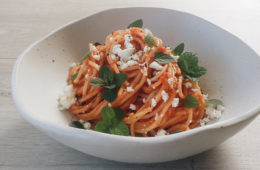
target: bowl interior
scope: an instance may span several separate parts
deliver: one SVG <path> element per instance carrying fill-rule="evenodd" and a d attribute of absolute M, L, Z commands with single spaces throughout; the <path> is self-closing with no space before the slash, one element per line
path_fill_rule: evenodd
<path fill-rule="evenodd" d="M 102 12 L 73 23 L 51 34 L 37 43 L 31 48 L 27 50 L 19 61 L 15 73 L 15 96 L 21 105 L 28 113 L 40 120 L 56 124 L 67 126 L 71 119 L 68 113 L 60 112 L 57 108 L 57 97 L 65 85 L 70 65 L 74 62 L 80 62 L 82 57 L 88 50 L 88 43 L 93 42 L 98 42 L 103 43 L 107 35 L 113 31 L 126 28 L 128 24 L 137 19 L 142 18 L 144 22 L 144 28 L 148 28 L 157 36 L 163 40 L 164 44 L 173 47 L 184 41 L 186 51 L 191 51 L 198 54 L 200 64 L 207 68 L 207 74 L 201 78 L 200 83 L 204 93 L 209 94 L 209 98 L 217 98 L 223 100 L 226 108 L 224 115 L 220 121 L 228 119 L 245 114 L 253 108 L 259 107 L 260 95 L 260 58 L 253 50 L 240 40 L 226 31 L 198 17 L 186 13 L 170 10 L 154 8 L 128 8 L 126 9 L 115 9 Z"/>

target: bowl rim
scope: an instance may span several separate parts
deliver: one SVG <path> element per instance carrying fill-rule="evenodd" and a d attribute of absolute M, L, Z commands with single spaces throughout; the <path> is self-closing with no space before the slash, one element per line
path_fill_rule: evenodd
<path fill-rule="evenodd" d="M 111 8 L 97 11 L 90 14 L 82 17 L 78 19 L 73 20 L 53 30 L 46 35 L 34 42 L 25 49 L 17 58 L 13 67 L 11 78 L 11 87 L 12 97 L 15 105 L 20 114 L 29 122 L 39 129 L 44 131 L 51 131 L 54 129 L 65 132 L 72 132 L 72 134 L 83 134 L 87 136 L 88 134 L 92 135 L 96 135 L 96 137 L 103 137 L 110 138 L 115 140 L 117 139 L 125 141 L 141 142 L 154 143 L 160 142 L 164 142 L 181 139 L 189 136 L 197 134 L 201 132 L 215 129 L 222 128 L 234 125 L 258 115 L 260 112 L 260 104 L 254 108 L 244 114 L 224 120 L 212 123 L 202 127 L 197 127 L 181 133 L 177 133 L 173 135 L 168 135 L 157 137 L 142 137 L 122 136 L 110 134 L 103 133 L 92 130 L 79 129 L 73 127 L 55 124 L 50 122 L 38 119 L 24 107 L 21 103 L 19 98 L 17 94 L 18 88 L 16 81 L 17 77 L 17 73 L 19 66 L 21 62 L 25 56 L 32 48 L 52 35 L 65 28 L 97 14 L 114 10 L 131 9 L 138 9 L 143 8 L 147 9 L 164 10 L 174 11 L 180 13 L 191 15 L 207 22 L 221 29 L 230 34 L 245 44 L 258 55 L 254 50 L 243 41 L 235 35 L 224 29 L 209 21 L 202 18 L 191 13 L 173 9 L 157 7 L 121 7 L 117 8 Z M 44 130 L 38 126 L 41 124 L 46 128 Z"/>

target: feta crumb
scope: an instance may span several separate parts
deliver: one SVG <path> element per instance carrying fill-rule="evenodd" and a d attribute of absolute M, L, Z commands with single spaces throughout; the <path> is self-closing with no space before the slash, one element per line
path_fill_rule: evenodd
<path fill-rule="evenodd" d="M 112 51 L 114 54 L 118 54 L 119 51 L 121 51 L 121 45 L 119 44 L 117 44 L 113 46 Z"/>
<path fill-rule="evenodd" d="M 129 60 L 126 64 L 128 65 L 126 66 L 132 66 L 138 64 L 137 62 L 133 60 Z"/>
<path fill-rule="evenodd" d="M 100 55 L 93 55 L 93 58 L 96 60 L 100 60 Z"/>
<path fill-rule="evenodd" d="M 124 36 L 125 40 L 124 44 L 127 49 L 129 48 L 133 48 L 133 45 L 129 42 L 133 40 L 133 37 L 131 35 L 127 34 Z"/>
<path fill-rule="evenodd" d="M 144 30 L 145 32 L 145 36 L 149 35 L 153 35 L 151 31 L 149 29 L 145 28 Z"/>
<path fill-rule="evenodd" d="M 133 55 L 129 57 L 131 58 L 129 59 L 137 61 L 139 60 L 139 56 L 136 54 Z"/>
<path fill-rule="evenodd" d="M 173 82 L 173 78 L 168 78 L 168 83 L 171 84 Z"/>
<path fill-rule="evenodd" d="M 112 60 L 116 60 L 116 56 L 113 54 L 111 54 L 111 58 Z"/>
<path fill-rule="evenodd" d="M 90 129 L 91 127 L 91 123 L 89 122 L 85 122 L 83 125 L 84 129 Z"/>
<path fill-rule="evenodd" d="M 179 98 L 174 98 L 171 104 L 172 104 L 172 107 L 177 107 L 179 103 Z"/>
<path fill-rule="evenodd" d="M 158 118 L 158 113 L 156 113 L 155 118 L 156 121 Z"/>
<path fill-rule="evenodd" d="M 133 92 L 135 90 L 130 86 L 126 88 L 126 91 L 129 92 Z"/>
<path fill-rule="evenodd" d="M 168 99 L 168 93 L 167 93 L 163 90 L 161 93 L 163 101 L 166 102 Z"/>
<path fill-rule="evenodd" d="M 225 107 L 221 105 L 217 105 L 217 110 L 221 111 L 222 113 L 224 111 Z"/>
<path fill-rule="evenodd" d="M 79 121 L 82 125 L 84 122 L 84 120 L 80 119 Z"/>
<path fill-rule="evenodd" d="M 223 110 L 224 112 L 224 107 L 222 105 L 218 105 L 215 109 L 213 105 L 208 105 L 205 110 L 206 117 L 205 117 L 201 120 L 199 122 L 201 126 L 204 126 L 211 121 L 216 120 L 221 118 L 222 114 Z"/>
<path fill-rule="evenodd" d="M 192 87 L 192 83 L 190 82 L 186 82 L 185 85 L 186 88 L 191 88 Z"/>
<path fill-rule="evenodd" d="M 149 67 L 154 69 L 157 70 L 162 70 L 163 68 L 163 66 L 162 66 L 158 63 L 155 61 L 153 61 L 149 66 Z"/>
<path fill-rule="evenodd" d="M 96 45 L 92 45 L 92 50 L 95 51 L 98 49 L 94 46 Z"/>
<path fill-rule="evenodd" d="M 111 103 L 108 103 L 108 106 L 111 107 Z"/>
<path fill-rule="evenodd" d="M 159 39 L 157 39 L 157 47 L 159 47 L 159 43 L 160 43 Z"/>
<path fill-rule="evenodd" d="M 198 91 L 198 89 L 190 89 L 194 92 Z"/>
<path fill-rule="evenodd" d="M 150 85 L 151 85 L 151 81 L 148 77 L 147 79 L 147 84 Z"/>
<path fill-rule="evenodd" d="M 146 52 L 150 50 L 150 47 L 146 46 L 145 46 L 143 50 L 145 52 Z"/>
<path fill-rule="evenodd" d="M 76 101 L 76 97 L 75 99 L 76 92 L 74 88 L 73 89 L 73 85 L 68 85 L 64 87 L 63 92 L 63 93 L 59 95 L 58 100 L 59 106 L 58 106 L 60 111 L 61 110 L 69 109 L 71 105 L 75 103 Z"/>
<path fill-rule="evenodd" d="M 136 105 L 132 104 L 130 104 L 129 108 L 132 110 L 136 110 Z"/>
<path fill-rule="evenodd" d="M 157 103 L 155 99 L 153 97 L 151 101 L 151 106 L 154 107 L 158 104 Z"/>
<path fill-rule="evenodd" d="M 126 62 L 130 60 L 130 56 L 131 56 L 135 49 L 133 48 L 126 48 L 126 49 L 118 51 L 117 53 L 120 58 L 121 61 Z"/>
<path fill-rule="evenodd" d="M 165 136 L 166 135 L 166 131 L 164 129 L 160 129 L 155 136 Z"/>
<path fill-rule="evenodd" d="M 142 53 L 142 51 L 139 51 L 135 54 L 138 56 L 142 56 L 143 51 Z"/>
<path fill-rule="evenodd" d="M 176 60 L 174 61 L 177 61 L 179 57 L 178 55 L 175 56 L 171 54 L 170 56 L 174 59 Z"/>
<path fill-rule="evenodd" d="M 87 79 L 88 78 L 88 74 L 85 74 L 85 78 Z"/>
<path fill-rule="evenodd" d="M 145 103 L 146 101 L 145 97 L 144 99 L 143 97 L 142 102 Z"/>
<path fill-rule="evenodd" d="M 202 95 L 204 100 L 208 100 L 208 94 L 204 94 Z"/>

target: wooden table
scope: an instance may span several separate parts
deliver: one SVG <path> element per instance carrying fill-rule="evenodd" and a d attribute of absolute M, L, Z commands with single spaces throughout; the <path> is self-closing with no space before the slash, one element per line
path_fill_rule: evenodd
<path fill-rule="evenodd" d="M 137 0 L 114 1 L 104 0 L 89 1 L 85 0 L 55 0 L 49 1 L 41 0 L 0 0 L 0 121 L 0 169 L 63 169 L 153 169 L 231 169 L 260 169 L 260 137 L 259 133 L 260 125 L 260 119 L 259 117 L 245 129 L 238 134 L 222 144 L 211 150 L 195 156 L 181 160 L 166 163 L 156 164 L 126 164 L 109 161 L 93 157 L 79 152 L 65 146 L 48 137 L 25 121 L 18 113 L 13 103 L 11 96 L 10 81 L 12 68 L 16 58 L 27 46 L 54 29 L 68 22 L 100 10 L 117 7 L 144 6 L 164 7 L 189 12 L 209 20 L 214 23 L 235 34 L 247 43 L 260 54 L 260 0 L 243 1 L 241 0 L 231 0 L 227 1 L 223 0 L 210 1 L 204 0 L 190 0 L 186 1 L 180 0 L 173 1 L 159 0 L 144 0 L 140 2 Z"/>

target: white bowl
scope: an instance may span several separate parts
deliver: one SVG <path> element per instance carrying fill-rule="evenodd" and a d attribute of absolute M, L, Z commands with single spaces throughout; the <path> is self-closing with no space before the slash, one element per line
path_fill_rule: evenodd
<path fill-rule="evenodd" d="M 58 141 L 79 151 L 102 158 L 124 162 L 146 163 L 170 161 L 187 157 L 207 150 L 221 143 L 239 131 L 251 122 L 258 114 L 260 110 L 260 58 L 252 49 L 235 36 L 213 24 L 200 18 L 190 14 L 167 9 L 153 8 L 123 8 L 103 11 L 65 25 L 36 42 L 24 51 L 18 59 L 13 69 L 12 82 L 12 91 L 15 104 L 25 119 L 44 132 Z M 69 127 L 71 119 L 70 114 L 61 112 L 57 108 L 57 96 L 61 92 L 66 80 L 71 63 L 78 62 L 88 49 L 88 42 L 104 42 L 106 35 L 118 29 L 125 29 L 133 21 L 140 18 L 144 20 L 144 28 L 149 28 L 154 34 L 162 39 L 165 45 L 175 46 L 184 41 L 187 50 L 195 52 L 199 55 L 200 64 L 207 68 L 208 72 L 200 81 L 203 91 L 213 98 L 222 98 L 226 108 L 224 115 L 218 122 L 181 133 L 166 136 L 145 138 L 118 136 Z"/>

